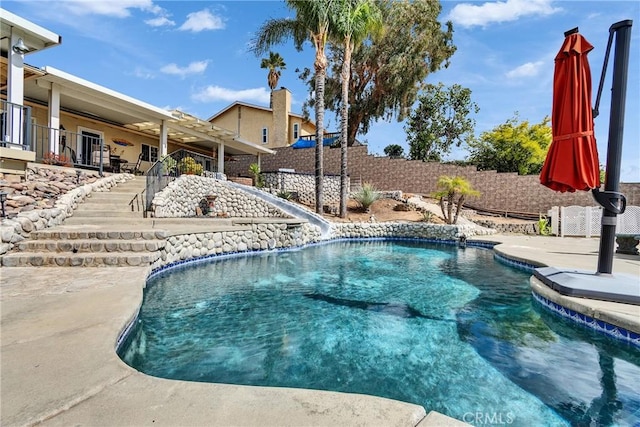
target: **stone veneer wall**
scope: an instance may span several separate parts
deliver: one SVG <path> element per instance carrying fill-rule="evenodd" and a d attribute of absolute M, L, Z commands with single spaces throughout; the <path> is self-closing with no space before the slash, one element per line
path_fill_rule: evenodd
<path fill-rule="evenodd" d="M 274 192 L 282 191 L 297 192 L 299 201 L 304 204 L 311 206 L 315 205 L 315 174 L 278 171 L 279 172 L 267 172 L 262 174 L 264 178 L 265 187 L 270 189 Z M 330 175 L 326 175 L 323 184 L 324 192 L 323 203 L 329 205 L 339 205 L 340 201 L 340 176 Z"/>
<path fill-rule="evenodd" d="M 463 235 L 468 238 L 477 235 L 490 235 L 495 233 L 495 230 L 478 227 L 474 225 L 442 225 L 426 223 L 338 223 L 332 224 L 332 238 L 367 238 L 388 237 L 411 238 L 418 238 L 444 240 L 456 240 Z"/>
<path fill-rule="evenodd" d="M 230 186 L 223 181 L 192 175 L 183 175 L 172 182 L 164 189 L 155 195 L 152 203 L 155 217 L 162 218 L 189 217 L 195 216 L 197 207 L 201 199 L 208 195 L 216 195 L 213 212 L 217 215 L 229 217 L 280 218 L 288 218 L 289 216 L 270 204 L 254 196 L 238 190 Z"/>
<path fill-rule="evenodd" d="M 155 269 L 170 264 L 187 260 L 225 254 L 300 246 L 319 241 L 320 232 L 317 227 L 307 224 L 299 224 L 295 225 L 287 224 L 270 223 L 268 224 L 252 224 L 251 229 L 178 235 L 168 237 L 166 247 L 161 250 L 161 256 L 151 267 Z"/>
<path fill-rule="evenodd" d="M 161 257 L 153 263 L 152 268 L 156 269 L 172 264 L 202 258 L 234 253 L 304 246 L 321 240 L 319 227 L 308 224 L 286 224 L 276 223 L 251 224 L 251 229 L 178 235 L 170 236 L 165 247 L 161 251 Z M 424 223 L 337 223 L 332 225 L 332 237 L 328 240 L 344 238 L 383 238 L 387 237 L 406 238 L 417 238 L 441 240 L 457 240 L 460 236 L 489 235 L 496 231 L 465 225 L 440 225 Z"/>
<path fill-rule="evenodd" d="M 53 208 L 37 209 L 18 213 L 16 217 L 9 219 L 3 219 L 0 223 L 0 254 L 4 254 L 10 250 L 18 243 L 28 238 L 31 232 L 59 225 L 68 217 L 72 215 L 77 206 L 92 192 L 108 191 L 119 183 L 132 178 L 132 175 L 128 175 L 118 174 L 97 180 L 97 181 L 74 188 L 59 196 L 56 200 Z"/>
<path fill-rule="evenodd" d="M 516 212 L 545 213 L 553 206 L 596 206 L 590 192 L 557 193 L 541 185 L 537 175 L 521 176 L 514 173 L 498 173 L 494 171 L 478 171 L 472 166 L 467 167 L 429 162 L 416 161 L 369 155 L 366 146 L 348 147 L 348 172 L 351 178 L 371 183 L 379 190 L 399 190 L 410 193 L 429 194 L 435 190 L 438 177 L 442 175 L 462 176 L 468 179 L 474 188 L 481 192 L 481 197 L 467 199 L 467 205 L 483 209 L 490 209 L 506 212 Z M 297 172 L 313 173 L 315 169 L 315 149 L 295 149 L 287 147 L 276 149 L 276 155 L 261 155 L 261 167 L 264 172 L 275 171 L 281 168 L 293 169 Z M 225 172 L 228 176 L 247 175 L 249 164 L 256 161 L 255 156 L 236 157 L 237 161 L 225 163 Z M 340 149 L 324 147 L 324 170 L 326 174 L 340 174 Z M 640 205 L 640 183 L 622 183 L 621 190 L 627 198 L 627 205 Z"/>

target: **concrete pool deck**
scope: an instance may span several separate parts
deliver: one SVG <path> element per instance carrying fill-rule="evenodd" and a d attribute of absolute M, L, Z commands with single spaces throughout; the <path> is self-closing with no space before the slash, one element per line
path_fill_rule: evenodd
<path fill-rule="evenodd" d="M 433 412 L 425 417 L 425 409 L 419 406 L 370 396 L 298 389 L 255 387 L 164 380 L 139 373 L 122 362 L 115 352 L 116 341 L 142 301 L 143 286 L 150 269 L 146 267 L 73 268 L 67 267 L 1 267 L 0 272 L 1 345 L 0 376 L 0 424 L 4 426 L 44 424 L 49 425 L 176 425 L 249 426 L 323 425 L 430 426 L 458 425 L 462 423 Z M 485 238 L 503 243 L 496 250 L 510 257 L 540 264 L 594 270 L 597 262 L 598 239 L 565 238 L 511 235 Z M 595 304 L 598 310 L 621 313 L 640 330 L 640 306 L 635 306 L 580 299 L 583 304 Z M 640 276 L 640 256 L 615 255 L 614 271 Z"/>

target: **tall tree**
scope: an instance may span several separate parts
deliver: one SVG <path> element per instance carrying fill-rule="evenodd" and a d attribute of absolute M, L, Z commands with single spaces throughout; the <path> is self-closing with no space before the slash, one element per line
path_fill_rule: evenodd
<path fill-rule="evenodd" d="M 382 27 L 382 16 L 380 11 L 371 0 L 337 0 L 336 9 L 334 16 L 334 27 L 332 34 L 341 42 L 343 49 L 342 68 L 340 76 L 342 98 L 341 109 L 341 174 L 340 197 L 340 217 L 347 218 L 347 191 L 348 121 L 349 99 L 348 93 L 351 74 L 351 58 L 354 48 L 362 43 L 370 34 L 379 34 Z"/>
<path fill-rule="evenodd" d="M 444 26 L 437 20 L 441 10 L 440 2 L 432 0 L 374 0 L 381 12 L 384 25 L 381 37 L 374 42 L 367 40 L 354 50 L 351 65 L 351 74 L 348 93 L 349 103 L 348 134 L 348 144 L 353 145 L 357 134 L 366 134 L 372 123 L 380 119 L 389 121 L 395 117 L 399 121 L 403 121 L 424 85 L 427 75 L 449 65 L 448 61 L 456 49 L 452 42 L 453 30 L 451 22 L 446 22 Z M 342 102 L 340 74 L 344 48 L 342 44 L 330 45 L 331 70 L 326 83 L 326 108 L 337 113 Z M 314 82 L 309 73 L 304 71 L 299 75 L 313 90 Z"/>
<path fill-rule="evenodd" d="M 546 116 L 540 123 L 531 125 L 527 120 L 521 122 L 517 113 L 505 123 L 499 125 L 492 130 L 482 133 L 480 137 L 470 143 L 470 155 L 468 159 L 470 163 L 475 165 L 481 170 L 495 170 L 499 172 L 516 172 L 521 175 L 539 174 L 543 164 L 552 139 L 552 131 L 549 125 L 550 119 Z"/>
<path fill-rule="evenodd" d="M 452 145 L 460 146 L 464 142 L 469 142 L 473 138 L 475 122 L 469 115 L 479 111 L 477 104 L 471 100 L 471 91 L 456 84 L 446 88 L 441 82 L 437 85 L 427 85 L 424 93 L 419 96 L 418 105 L 408 118 L 405 128 L 410 149 L 410 156 L 412 160 L 435 161 L 441 161 L 443 156 L 449 153 Z"/>
<path fill-rule="evenodd" d="M 269 19 L 263 24 L 258 31 L 253 41 L 252 50 L 258 55 L 265 53 L 271 46 L 282 43 L 292 38 L 296 49 L 301 50 L 305 41 L 310 41 L 315 49 L 314 69 L 316 130 L 315 165 L 316 200 L 316 213 L 322 213 L 323 189 L 323 152 L 325 79 L 328 61 L 325 52 L 336 0 L 286 0 L 287 5 L 296 13 L 295 18 Z"/>
<path fill-rule="evenodd" d="M 277 87 L 279 79 L 281 75 L 281 70 L 286 69 L 286 64 L 283 58 L 279 53 L 275 53 L 270 51 L 268 58 L 263 58 L 260 67 L 263 69 L 268 69 L 267 81 L 270 88 L 271 92 Z M 273 106 L 272 104 L 273 94 L 271 93 L 270 105 L 271 109 Z"/>
<path fill-rule="evenodd" d="M 391 158 L 396 158 L 394 159 L 403 158 L 404 156 L 404 148 L 401 146 L 397 144 L 390 144 L 384 148 L 384 153 Z"/>

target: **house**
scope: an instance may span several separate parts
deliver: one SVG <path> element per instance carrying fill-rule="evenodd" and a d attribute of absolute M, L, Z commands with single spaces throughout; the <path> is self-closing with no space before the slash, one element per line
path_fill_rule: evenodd
<path fill-rule="evenodd" d="M 263 107 L 242 102 L 235 102 L 209 118 L 208 121 L 217 126 L 235 131 L 241 138 L 251 141 L 257 141 L 265 147 L 272 149 L 289 146 L 295 143 L 302 137 L 309 137 L 315 135 L 315 124 L 306 119 L 302 115 L 291 113 L 291 92 L 287 89 L 283 87 L 272 92 L 272 108 Z"/>
<path fill-rule="evenodd" d="M 42 162 L 117 172 L 122 163 L 139 163 L 141 172 L 147 170 L 161 157 L 177 150 L 187 150 L 198 156 L 205 170 L 213 172 L 224 172 L 224 155 L 250 154 L 258 155 L 274 153 L 266 146 L 241 137 L 234 131 L 228 130 L 178 110 L 168 111 L 101 86 L 52 67 L 37 68 L 24 63 L 25 56 L 61 43 L 61 37 L 1 8 L 0 25 L 1 29 L 0 58 L 2 95 L 0 101 L 0 173 L 23 173 L 28 162 Z"/>

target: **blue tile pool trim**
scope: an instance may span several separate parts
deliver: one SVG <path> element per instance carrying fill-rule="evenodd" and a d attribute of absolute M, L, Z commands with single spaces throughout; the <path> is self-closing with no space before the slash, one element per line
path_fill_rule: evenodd
<path fill-rule="evenodd" d="M 510 258 L 504 255 L 498 253 L 494 253 L 494 259 L 503 264 L 511 266 L 529 273 L 533 273 L 534 269 L 540 267 L 530 263 Z"/>
<path fill-rule="evenodd" d="M 617 326 L 575 311 L 563 306 L 544 297 L 532 291 L 532 294 L 536 302 L 557 315 L 571 320 L 579 324 L 624 342 L 628 343 L 640 349 L 640 335 Z M 533 274 L 534 269 L 540 267 L 529 263 L 513 259 L 498 253 L 494 253 L 494 258 L 500 262 L 514 267 Z"/>
<path fill-rule="evenodd" d="M 640 334 L 635 333 L 603 321 L 575 311 L 558 304 L 532 291 L 533 298 L 545 308 L 560 316 L 571 320 L 579 324 L 609 336 L 628 343 L 639 349 L 640 349 Z"/>

